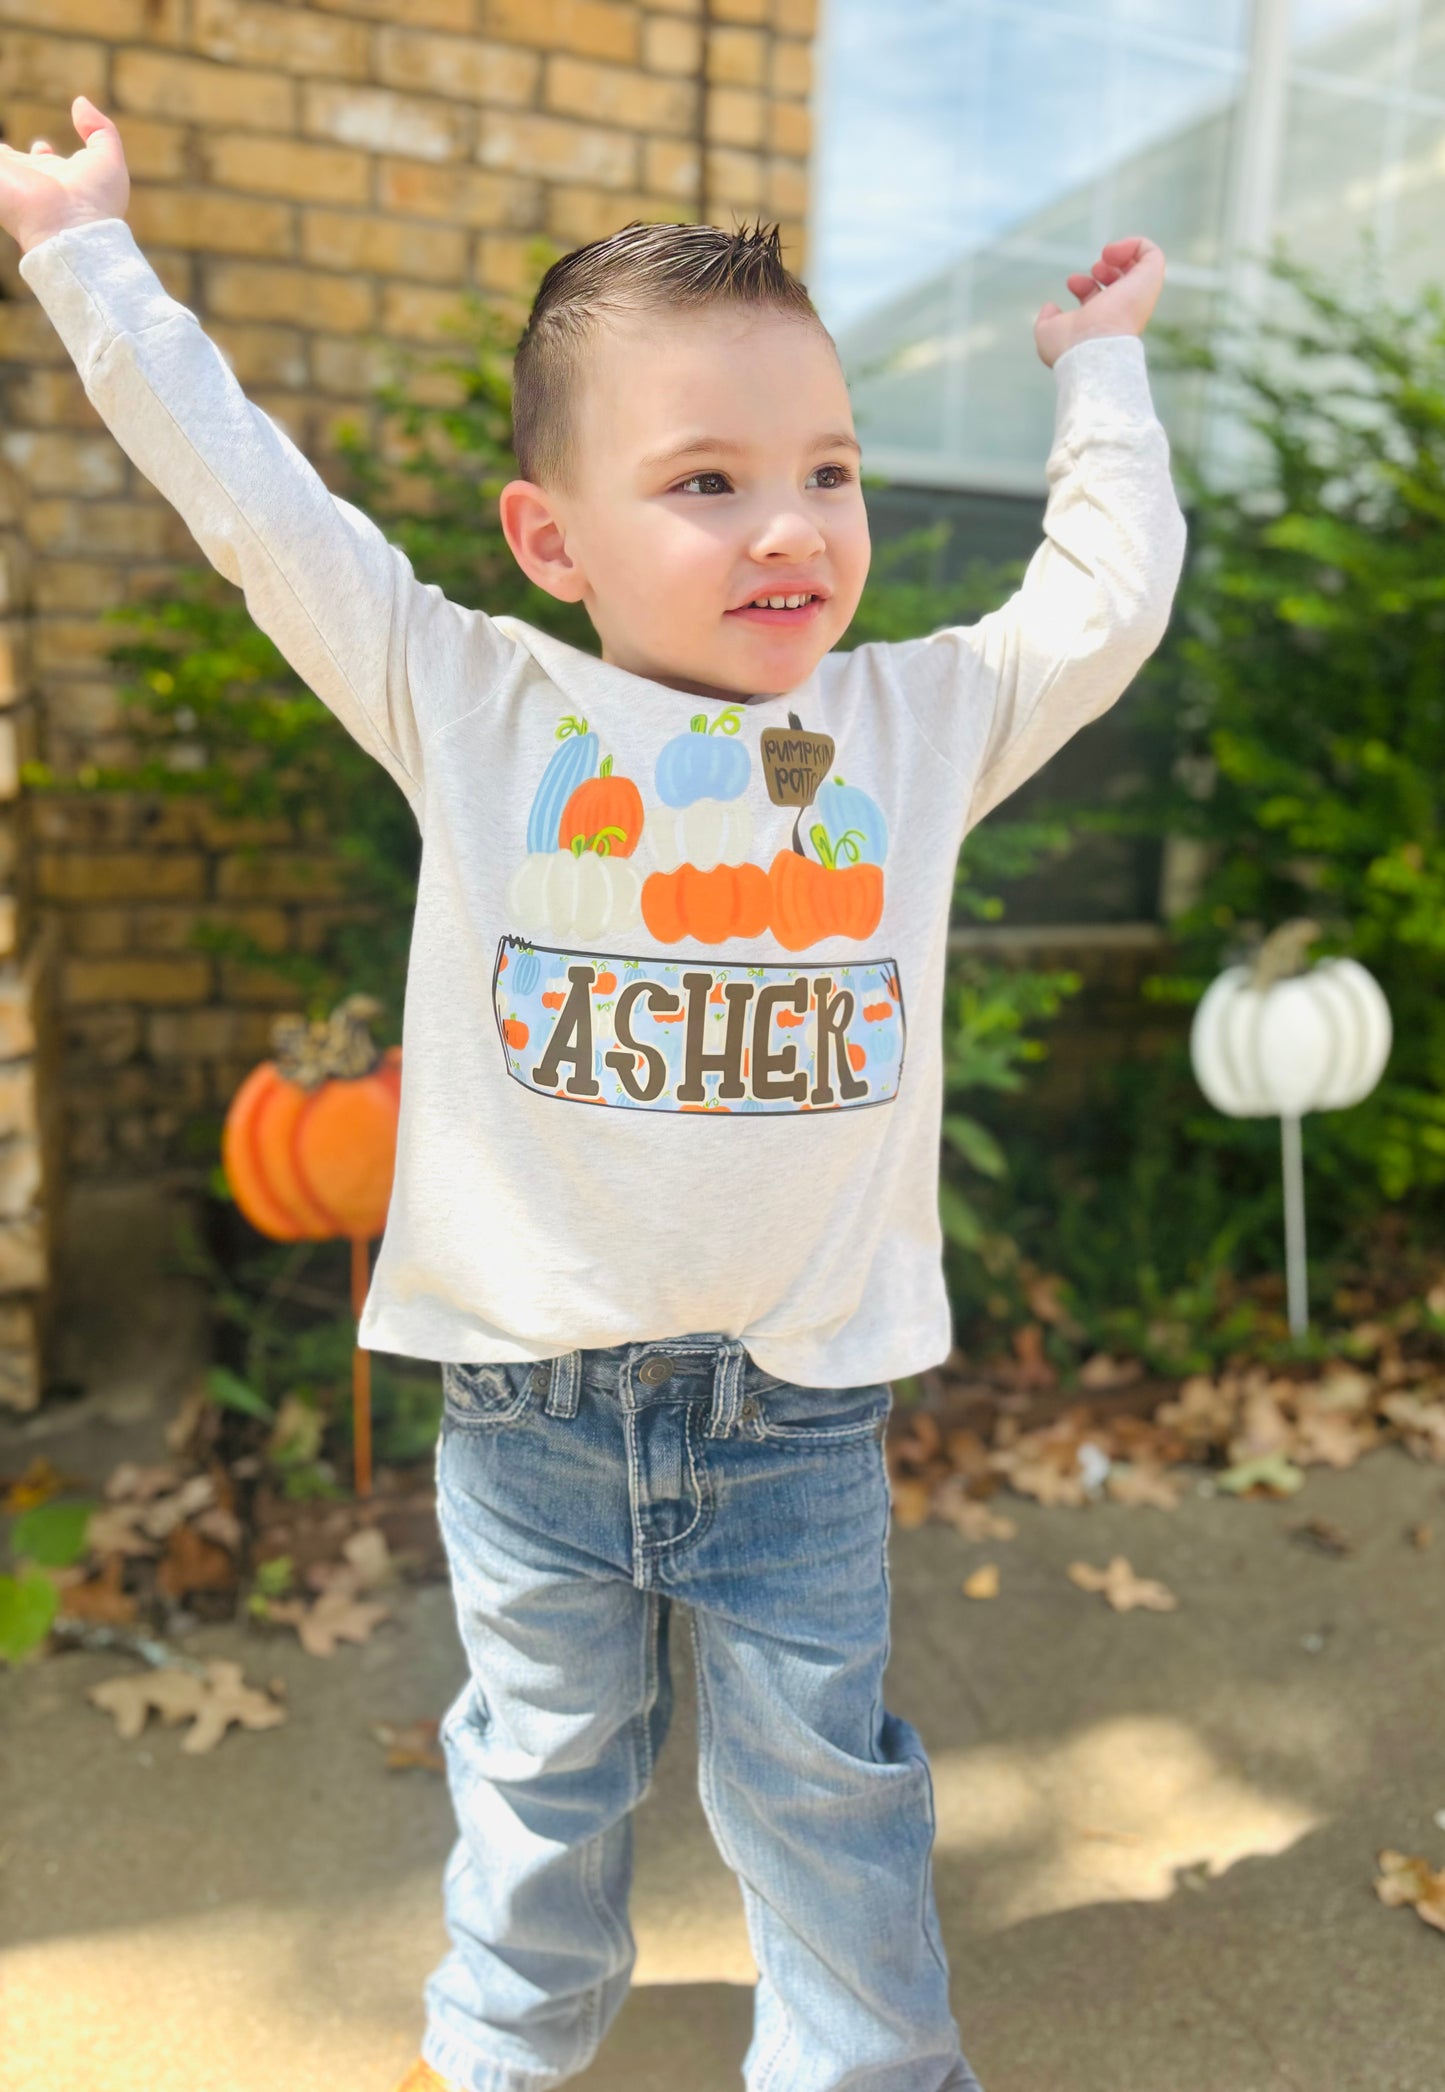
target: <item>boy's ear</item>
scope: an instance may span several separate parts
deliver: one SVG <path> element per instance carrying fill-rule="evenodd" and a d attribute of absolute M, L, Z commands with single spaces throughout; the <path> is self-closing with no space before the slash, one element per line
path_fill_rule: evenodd
<path fill-rule="evenodd" d="M 506 484 L 499 495 L 499 516 L 506 539 L 521 569 L 534 583 L 561 601 L 580 601 L 586 588 L 585 577 L 567 549 L 565 530 L 542 486 L 519 478 Z"/>

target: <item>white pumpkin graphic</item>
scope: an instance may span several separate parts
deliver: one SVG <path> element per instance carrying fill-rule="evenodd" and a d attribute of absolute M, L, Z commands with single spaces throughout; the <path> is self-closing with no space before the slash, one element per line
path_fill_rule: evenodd
<path fill-rule="evenodd" d="M 605 856 L 594 851 L 554 851 L 529 853 L 507 886 L 507 910 L 532 937 L 588 941 L 632 928 L 640 918 L 641 878 L 631 859 Z"/>
<path fill-rule="evenodd" d="M 1300 920 L 1287 923 L 1265 940 L 1252 966 L 1232 965 L 1208 988 L 1195 1014 L 1190 1037 L 1191 1059 L 1199 1085 L 1215 1108 L 1233 1117 L 1279 1116 L 1281 1120 L 1289 1316 L 1292 1333 L 1302 1335 L 1307 1327 L 1307 1306 L 1301 1118 L 1309 1111 L 1343 1109 L 1372 1092 L 1385 1068 L 1392 1041 L 1391 1014 L 1382 990 L 1365 968 L 1347 957 L 1305 966 L 1304 952 L 1320 931 L 1316 923 Z"/>
<path fill-rule="evenodd" d="M 642 845 L 653 868 L 669 873 L 685 862 L 704 872 L 722 864 L 747 862 L 752 847 L 754 822 L 747 806 L 743 801 L 702 797 L 681 808 L 663 806 L 649 812 Z"/>

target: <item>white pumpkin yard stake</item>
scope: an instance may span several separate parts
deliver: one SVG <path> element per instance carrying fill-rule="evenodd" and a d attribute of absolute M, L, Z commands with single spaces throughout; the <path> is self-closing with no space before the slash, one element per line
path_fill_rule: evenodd
<path fill-rule="evenodd" d="M 1296 1337 L 1308 1328 L 1301 1120 L 1305 1112 L 1340 1109 L 1361 1101 L 1377 1085 L 1388 1058 L 1392 1037 L 1390 1010 L 1379 984 L 1364 967 L 1345 957 L 1305 966 L 1305 949 L 1320 931 L 1314 922 L 1293 920 L 1265 939 L 1252 965 L 1230 966 L 1207 990 L 1195 1014 L 1189 1043 L 1195 1075 L 1210 1104 L 1231 1117 L 1278 1116 L 1281 1121 L 1289 1326 Z"/>

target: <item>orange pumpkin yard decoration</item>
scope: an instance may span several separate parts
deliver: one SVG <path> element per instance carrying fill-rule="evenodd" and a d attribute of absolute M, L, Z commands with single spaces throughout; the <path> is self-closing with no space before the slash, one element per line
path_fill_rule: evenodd
<path fill-rule="evenodd" d="M 392 1188 L 400 1102 L 401 1048 L 379 1049 L 368 1028 L 382 1006 L 368 995 L 347 997 L 324 1023 L 283 1015 L 271 1028 L 277 1055 L 252 1070 L 231 1099 L 222 1135 L 222 1167 L 237 1204 L 257 1231 L 280 1241 L 350 1238 L 352 1308 L 359 1319 L 369 1283 L 368 1239 L 383 1228 Z M 357 1346 L 353 1354 L 353 1409 L 356 1488 L 360 1496 L 371 1494 L 370 1355 Z"/>
<path fill-rule="evenodd" d="M 771 924 L 773 935 L 784 948 L 795 952 L 829 936 L 866 937 L 878 927 L 884 904 L 883 868 L 869 862 L 830 867 L 787 848 L 776 854 L 767 877 L 771 899 Z"/>
<path fill-rule="evenodd" d="M 640 901 L 646 927 L 660 942 L 673 943 L 690 936 L 709 944 L 735 936 L 755 937 L 767 932 L 770 903 L 768 875 L 754 863 L 720 864 L 706 871 L 686 862 L 670 872 L 653 872 L 644 882 Z"/>

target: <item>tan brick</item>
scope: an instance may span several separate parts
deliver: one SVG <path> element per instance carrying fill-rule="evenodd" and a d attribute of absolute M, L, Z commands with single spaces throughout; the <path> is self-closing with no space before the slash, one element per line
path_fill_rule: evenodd
<path fill-rule="evenodd" d="M 534 98 L 542 65 L 538 53 L 511 45 L 389 27 L 376 32 L 376 76 L 388 86 L 475 101 L 527 106 Z"/>
<path fill-rule="evenodd" d="M 341 867 L 333 859 L 275 850 L 269 854 L 238 854 L 221 859 L 216 866 L 216 890 L 218 897 L 230 899 L 283 900 L 329 899 L 337 897 L 344 889 Z"/>
<path fill-rule="evenodd" d="M 33 291 L 25 286 L 25 302 L 0 301 L 0 361 L 11 360 L 29 365 L 69 363 L 69 356 L 48 315 L 35 299 Z"/>
<path fill-rule="evenodd" d="M 695 219 L 695 210 L 680 202 L 633 191 L 619 193 L 559 184 L 550 192 L 548 230 L 556 238 L 571 246 L 602 238 L 636 218 L 645 222 Z"/>
<path fill-rule="evenodd" d="M 364 152 L 300 141 L 262 139 L 241 133 L 207 132 L 197 142 L 208 180 L 231 189 L 330 203 L 362 203 L 369 199 L 371 162 Z"/>
<path fill-rule="evenodd" d="M 655 77 L 638 70 L 595 63 L 560 54 L 548 59 L 544 90 L 544 105 L 557 113 L 644 130 L 675 134 L 691 132 L 695 124 L 696 92 L 692 82 Z"/>
<path fill-rule="evenodd" d="M 630 61 L 639 56 L 640 22 L 638 7 L 613 0 L 481 0 L 481 27 L 485 31 L 535 47 L 565 50 L 584 56 Z"/>
<path fill-rule="evenodd" d="M 43 20 L 47 29 L 68 34 L 91 34 L 116 42 L 135 39 L 168 44 L 178 41 L 184 33 L 183 0 L 0 0 L 0 22 L 33 23 Z"/>
<path fill-rule="evenodd" d="M 733 88 L 711 88 L 708 94 L 707 135 L 712 143 L 723 146 L 756 147 L 763 143 L 765 103 L 763 96 L 749 90 Z"/>
<path fill-rule="evenodd" d="M 772 47 L 770 77 L 772 92 L 781 98 L 807 98 L 812 84 L 812 51 L 809 42 L 790 39 L 775 39 Z"/>
<path fill-rule="evenodd" d="M 455 327 L 462 317 L 458 292 L 442 292 L 404 284 L 383 286 L 381 327 L 388 338 L 411 341 L 443 342 L 456 340 Z"/>
<path fill-rule="evenodd" d="M 649 189 L 667 197 L 696 198 L 699 178 L 699 157 L 696 146 L 671 139 L 645 141 L 643 161 L 643 181 Z"/>
<path fill-rule="evenodd" d="M 368 397 L 391 374 L 385 350 L 370 342 L 354 338 L 315 337 L 310 344 L 311 380 L 322 391 L 355 399 Z"/>
<path fill-rule="evenodd" d="M 242 386 L 277 385 L 298 388 L 305 386 L 308 376 L 306 335 L 297 330 L 285 327 L 228 322 L 215 317 L 208 319 L 207 332 L 220 348 Z"/>
<path fill-rule="evenodd" d="M 144 952 L 188 953 L 197 949 L 193 934 L 203 925 L 236 930 L 269 952 L 285 950 L 289 942 L 289 923 L 285 912 L 279 908 L 163 907 L 137 907 L 129 919 L 135 948 Z"/>
<path fill-rule="evenodd" d="M 207 862 L 203 856 L 163 851 L 39 851 L 36 856 L 37 889 L 45 899 L 112 902 L 121 899 L 197 898 L 205 894 Z"/>
<path fill-rule="evenodd" d="M 294 840 L 295 832 L 291 824 L 280 816 L 227 815 L 204 799 L 191 802 L 194 812 L 197 838 L 209 848 L 217 850 L 235 850 L 255 845 L 263 848 L 272 845 L 283 846 Z"/>
<path fill-rule="evenodd" d="M 18 1135 L 0 1144 L 0 1219 L 15 1220 L 29 1214 L 39 1201 L 43 1182 L 42 1158 L 39 1142 L 33 1135 Z"/>
<path fill-rule="evenodd" d="M 643 27 L 642 62 L 648 71 L 659 74 L 696 76 L 701 61 L 702 37 L 700 26 L 673 16 L 657 15 L 646 18 Z"/>
<path fill-rule="evenodd" d="M 584 181 L 606 188 L 630 187 L 636 182 L 637 140 L 628 133 L 565 121 L 557 117 L 489 111 L 481 113 L 481 133 L 476 155 L 484 166 L 534 174 L 557 181 Z"/>
<path fill-rule="evenodd" d="M 513 175 L 458 168 L 440 168 L 406 160 L 382 159 L 378 170 L 379 200 L 383 208 L 418 217 L 437 218 L 475 228 L 524 229 L 541 223 L 542 191 L 538 181 Z M 0 304 L 0 328 L 6 308 Z"/>
<path fill-rule="evenodd" d="M 111 94 L 115 110 L 176 117 L 195 123 L 218 122 L 253 131 L 291 130 L 295 119 L 295 93 L 292 83 L 278 74 L 136 49 L 115 52 Z"/>
<path fill-rule="evenodd" d="M 78 373 L 73 367 L 69 370 L 33 370 L 14 378 L 8 389 L 8 413 L 5 417 L 11 425 L 32 428 L 65 428 L 94 430 L 98 417 L 86 394 Z"/>
<path fill-rule="evenodd" d="M 817 21 L 817 0 L 772 0 L 772 22 L 775 29 L 783 34 L 811 38 L 815 32 Z"/>
<path fill-rule="evenodd" d="M 297 983 L 283 974 L 233 960 L 223 959 L 220 966 L 220 993 L 225 1001 L 243 1004 L 263 1004 L 290 1010 L 295 1010 L 304 998 Z"/>
<path fill-rule="evenodd" d="M 768 208 L 779 216 L 796 217 L 806 212 L 808 201 L 808 171 L 805 163 L 775 157 L 768 162 L 766 196 Z"/>
<path fill-rule="evenodd" d="M 766 76 L 769 39 L 765 32 L 747 27 L 719 25 L 713 29 L 708 42 L 708 78 L 713 83 L 729 86 L 757 87 L 762 85 Z"/>
<path fill-rule="evenodd" d="M 262 4 L 262 0 L 194 0 L 193 44 L 203 55 L 228 63 L 252 63 L 285 72 L 363 79 L 368 71 L 370 32 L 360 23 L 326 18 L 307 7 Z"/>
<path fill-rule="evenodd" d="M 68 845 L 116 845 L 134 839 L 137 809 L 133 796 L 107 793 L 94 794 L 56 790 L 34 794 L 29 803 L 31 827 L 37 841 Z"/>
<path fill-rule="evenodd" d="M 407 21 L 413 25 L 444 30 L 467 31 L 474 27 L 474 0 L 404 0 Z M 310 0 L 310 4 L 322 10 L 387 21 L 395 20 L 399 0 Z"/>
<path fill-rule="evenodd" d="M 12 626 L 0 626 L 0 705 L 11 707 L 30 693 L 30 660 L 29 629 Z"/>
<path fill-rule="evenodd" d="M 258 1012 L 210 1006 L 205 1008 L 151 1013 L 145 1020 L 146 1051 L 157 1061 L 215 1059 L 228 1055 L 248 1064 L 268 1056 L 270 1017 Z"/>
<path fill-rule="evenodd" d="M 764 172 L 762 158 L 756 154 L 725 147 L 709 148 L 707 159 L 707 184 L 710 207 L 715 213 L 721 204 L 751 209 L 762 203 L 764 189 Z"/>
<path fill-rule="evenodd" d="M 132 193 L 128 216 L 136 238 L 144 248 L 158 240 L 173 246 L 229 254 L 284 257 L 296 252 L 294 214 L 289 204 L 264 202 L 191 187 L 159 188 L 138 186 Z"/>
<path fill-rule="evenodd" d="M 124 487 L 126 470 L 125 456 L 108 435 L 93 437 L 72 433 L 50 433 L 28 429 L 13 429 L 0 438 L 0 455 L 19 472 L 28 488 L 45 493 L 115 494 Z"/>
<path fill-rule="evenodd" d="M 312 270 L 236 262 L 210 264 L 207 270 L 207 308 L 215 313 L 254 321 L 275 320 L 345 332 L 358 332 L 373 323 L 374 295 L 372 285 Z"/>
<path fill-rule="evenodd" d="M 325 83 L 307 83 L 303 89 L 302 129 L 310 135 L 375 152 L 399 153 L 431 162 L 454 160 L 466 153 L 472 134 L 474 118 L 470 109 L 444 101 L 403 95 L 389 89 L 352 87 Z"/>
<path fill-rule="evenodd" d="M 40 676 L 66 675 L 76 670 L 96 671 L 106 659 L 108 651 L 122 643 L 121 627 L 95 618 L 46 618 L 38 622 L 34 634 L 34 667 Z"/>
<path fill-rule="evenodd" d="M 31 96 L 63 103 L 67 109 L 74 94 L 83 93 L 105 107 L 108 50 L 104 44 L 35 33 L 9 32 L 0 40 L 0 104 L 8 104 L 12 98 Z M 79 138 L 71 131 L 51 141 L 59 152 L 78 148 Z M 30 140 L 26 138 L 24 149 L 28 151 Z"/>
<path fill-rule="evenodd" d="M 83 956 L 111 956 L 128 951 L 132 944 L 132 918 L 130 910 L 91 906 L 69 912 L 63 919 L 66 948 L 73 954 Z"/>
<path fill-rule="evenodd" d="M 703 0 L 649 0 L 652 7 L 658 11 L 680 16 L 699 18 L 703 13 Z"/>
<path fill-rule="evenodd" d="M 132 179 L 179 179 L 185 174 L 183 127 L 130 116 L 125 122 L 124 145 L 128 169 Z M 3 118 L 7 141 L 26 152 L 37 139 L 44 139 L 63 153 L 80 145 L 66 101 L 12 99 L 5 102 Z"/>
<path fill-rule="evenodd" d="M 805 159 L 810 152 L 812 140 L 811 112 L 805 103 L 774 100 L 769 103 L 769 132 L 768 141 L 774 152 L 786 156 Z"/>
<path fill-rule="evenodd" d="M 172 548 L 171 515 L 158 503 L 78 501 L 54 498 L 32 500 L 28 510 L 30 542 L 39 550 L 78 554 L 113 554 L 137 557 L 162 556 Z"/>
<path fill-rule="evenodd" d="M 6 1134 L 32 1134 L 38 1130 L 37 1091 L 37 1069 L 34 1060 L 0 1067 L 0 1129 Z"/>
<path fill-rule="evenodd" d="M 68 1005 L 122 1002 L 149 1004 L 199 1003 L 211 994 L 211 961 L 206 958 L 119 957 L 115 958 L 69 958 L 61 968 L 61 999 Z"/>
<path fill-rule="evenodd" d="M 769 12 L 769 0 L 712 0 L 712 14 L 717 22 L 767 23 Z"/>
<path fill-rule="evenodd" d="M 0 1225 L 0 1290 L 10 1293 L 38 1290 L 48 1282 L 49 1264 L 42 1225 L 38 1220 L 26 1218 Z M 36 1371 L 23 1372 L 7 1363 L 3 1397 L 7 1406 L 24 1409 L 35 1407 L 39 1399 Z"/>
<path fill-rule="evenodd" d="M 556 243 L 543 241 L 534 236 L 483 234 L 476 241 L 473 259 L 474 278 L 485 288 L 531 297 L 545 268 L 564 251 Z"/>
<path fill-rule="evenodd" d="M 26 969 L 10 964 L 0 970 L 0 1059 L 13 1060 L 36 1049 L 35 1009 L 36 997 L 34 979 Z"/>
<path fill-rule="evenodd" d="M 388 275 L 443 281 L 459 280 L 465 265 L 466 235 L 459 229 L 424 227 L 394 217 L 308 208 L 302 218 L 302 257 L 319 266 L 368 270 Z"/>
<path fill-rule="evenodd" d="M 34 600 L 36 610 L 42 614 L 81 611 L 96 613 L 116 606 L 128 599 L 130 593 L 124 569 L 118 565 L 50 558 L 39 563 L 35 579 Z"/>

